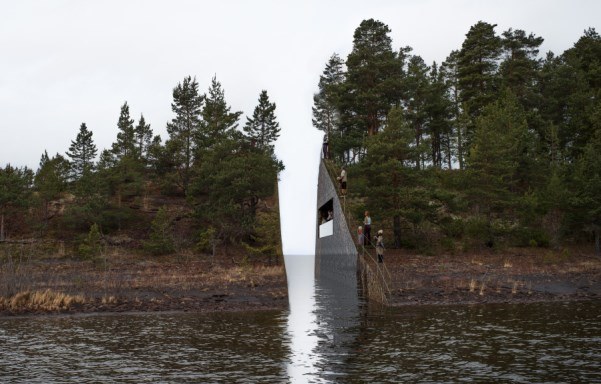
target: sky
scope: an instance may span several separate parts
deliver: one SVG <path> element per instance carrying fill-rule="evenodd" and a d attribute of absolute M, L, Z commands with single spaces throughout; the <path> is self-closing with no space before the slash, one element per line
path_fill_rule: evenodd
<path fill-rule="evenodd" d="M 474 0 L 297 0 L 223 0 L 219 1 L 165 0 L 71 0 L 0 0 L 0 165 L 27 166 L 35 170 L 43 152 L 64 154 L 76 136 L 82 121 L 86 123 L 99 150 L 110 147 L 116 136 L 120 108 L 127 100 L 131 115 L 137 121 L 142 113 L 155 133 L 166 139 L 166 123 L 173 118 L 171 107 L 173 88 L 187 76 L 196 77 L 202 93 L 206 92 L 214 76 L 221 84 L 231 109 L 251 117 L 261 90 L 267 90 L 270 100 L 277 104 L 276 115 L 282 130 L 275 151 L 287 168 L 280 176 L 279 189 L 284 254 L 313 254 L 315 246 L 316 187 L 321 135 L 311 125 L 311 108 L 318 81 L 328 59 L 334 52 L 345 58 L 351 52 L 353 32 L 363 20 L 373 18 L 390 26 L 393 49 L 409 46 L 428 63 L 444 61 L 452 50 L 459 49 L 470 27 L 481 20 L 496 25 L 497 35 L 510 28 L 523 30 L 545 38 L 540 54 L 551 51 L 559 55 L 574 44 L 587 28 L 594 27 L 601 32 L 601 0 L 506 0 L 502 1 Z"/>

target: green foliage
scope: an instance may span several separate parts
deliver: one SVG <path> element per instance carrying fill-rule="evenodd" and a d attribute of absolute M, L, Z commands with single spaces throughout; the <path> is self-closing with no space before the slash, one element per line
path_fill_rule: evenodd
<path fill-rule="evenodd" d="M 33 181 L 33 172 L 26 167 L 19 168 L 13 167 L 8 163 L 4 168 L 0 168 L 0 241 L 4 241 L 6 237 L 6 229 L 18 222 L 18 218 L 23 211 L 22 210 L 26 209 L 30 201 L 32 181 Z"/>
<path fill-rule="evenodd" d="M 102 236 L 98 225 L 94 223 L 90 227 L 90 229 L 86 237 L 78 247 L 78 252 L 79 256 L 85 258 L 89 259 L 93 259 L 97 257 L 101 254 L 102 250 L 101 238 Z"/>
<path fill-rule="evenodd" d="M 461 91 L 461 100 L 469 116 L 473 118 L 477 117 L 486 105 L 495 99 L 497 84 L 497 69 L 502 47 L 502 41 L 496 34 L 494 29 L 497 25 L 480 21 L 472 26 L 467 34 L 458 55 L 458 84 Z"/>
<path fill-rule="evenodd" d="M 200 121 L 201 112 L 204 100 L 204 96 L 199 94 L 197 81 L 188 76 L 173 89 L 173 101 L 171 105 L 173 111 L 175 115 L 171 122 L 167 124 L 167 130 L 169 137 L 166 143 L 165 147 L 176 174 L 176 179 L 181 189 L 186 193 L 192 176 L 191 170 L 196 154 L 197 138 L 200 134 L 201 119 Z M 158 160 L 162 160 L 162 155 L 153 153 Z M 156 151 L 156 139 L 154 150 Z"/>
<path fill-rule="evenodd" d="M 334 53 L 330 58 L 320 78 L 318 85 L 319 89 L 318 93 L 314 95 L 314 105 L 312 108 L 313 117 L 312 121 L 314 127 L 325 132 L 331 139 L 336 137 L 335 133 L 340 131 L 340 114 L 339 110 L 340 100 L 338 87 L 343 84 L 345 77 L 343 70 L 343 62 L 338 55 Z"/>
<path fill-rule="evenodd" d="M 601 254 L 601 246 L 600 242 L 601 232 L 601 193 L 601 156 L 601 104 L 594 114 L 596 132 L 592 139 L 585 147 L 582 155 L 576 163 L 571 180 L 572 188 L 569 199 L 571 209 L 570 216 L 570 221 L 582 224 L 582 229 L 593 233 L 595 237 L 596 250 L 598 254 Z"/>
<path fill-rule="evenodd" d="M 216 246 L 220 243 L 217 232 L 215 228 L 210 226 L 200 232 L 198 241 L 196 245 L 197 249 L 201 252 L 210 253 L 215 257 L 215 252 Z"/>
<path fill-rule="evenodd" d="M 66 188 L 70 170 L 70 165 L 68 161 L 58 153 L 51 160 L 48 156 L 46 152 L 42 156 L 39 168 L 34 178 L 34 185 L 36 192 L 36 197 L 41 209 L 41 214 L 42 222 L 41 226 L 42 234 L 47 227 L 50 218 L 49 207 L 51 201 L 59 198 Z"/>
<path fill-rule="evenodd" d="M 331 103 L 326 103 L 324 75 L 314 99 L 314 125 L 323 127 L 328 106 L 342 118 L 329 147 L 336 161 L 358 163 L 353 179 L 354 193 L 366 197 L 351 210 L 367 209 L 394 229 L 394 244 L 409 247 L 454 249 L 455 239 L 462 241 L 465 250 L 486 245 L 495 247 L 507 245 L 538 246 L 558 245 L 564 235 L 585 231 L 594 233 L 597 242 L 601 243 L 596 216 L 601 203 L 595 199 L 597 161 L 601 148 L 595 147 L 595 135 L 598 130 L 599 62 L 597 53 L 601 52 L 601 40 L 594 29 L 589 29 L 574 46 L 559 57 L 549 54 L 544 62 L 536 56 L 543 39 L 519 30 L 508 29 L 499 38 L 492 23 L 478 22 L 468 32 L 460 50 L 452 52 L 442 66 L 428 65 L 408 47 L 401 48 L 395 57 L 398 72 L 385 72 L 391 50 L 387 26 L 373 20 L 365 20 L 355 32 L 353 51 L 348 57 L 346 73 L 339 64 L 337 82 L 332 81 Z M 386 120 L 372 109 L 385 105 L 388 113 Z M 337 68 L 332 61 L 326 68 Z M 370 82 L 371 89 L 361 87 Z M 449 171 L 459 165 L 459 171 Z"/>
<path fill-rule="evenodd" d="M 469 160 L 470 188 L 469 192 L 475 211 L 491 218 L 494 214 L 501 214 L 515 205 L 515 194 L 527 190 L 530 177 L 530 166 L 532 146 L 532 139 L 528 131 L 524 113 L 514 96 L 507 92 L 503 98 L 488 106 L 477 120 L 475 134 Z"/>
<path fill-rule="evenodd" d="M 109 206 L 104 197 L 97 195 L 92 195 L 87 198 L 83 198 L 77 199 L 74 203 L 67 206 L 59 223 L 59 226 L 75 231 L 83 231 L 87 230 L 95 223 L 106 223 L 110 225 L 105 218 L 109 209 Z"/>
<path fill-rule="evenodd" d="M 0 241 L 4 241 L 6 232 L 30 236 L 33 230 L 51 228 L 48 234 L 67 241 L 87 233 L 78 250 L 84 257 L 95 257 L 100 227 L 107 234 L 115 234 L 129 238 L 138 238 L 150 227 L 149 239 L 143 243 L 144 250 L 154 254 L 173 253 L 175 248 L 172 221 L 165 209 L 161 209 L 151 224 L 144 213 L 163 201 L 170 199 L 170 204 L 182 204 L 178 209 L 185 217 L 177 229 L 190 232 L 205 227 L 200 247 L 210 247 L 215 254 L 217 245 L 246 242 L 268 247 L 263 252 L 274 256 L 268 240 L 259 240 L 267 230 L 264 218 L 257 219 L 259 204 L 273 195 L 279 172 L 284 166 L 275 156 L 272 143 L 278 138 L 280 129 L 275 116 L 276 104 L 270 100 L 266 91 L 262 91 L 252 117 L 248 118 L 244 136 L 237 126 L 241 112 L 232 112 L 225 100 L 225 93 L 216 77 L 212 79 L 207 95 L 199 94 L 197 81 L 188 76 L 172 90 L 174 118 L 167 125 L 168 139 L 164 143 L 159 135 L 152 137 L 152 130 L 142 114 L 135 127 L 127 101 L 121 106 L 116 140 L 110 148 L 102 151 L 95 166 L 94 162 L 97 150 L 86 124 L 82 123 L 78 134 L 66 153 L 71 163 L 58 154 L 51 159 L 45 151 L 35 176 L 26 168 L 0 167 Z M 179 239 L 187 234 L 177 233 Z"/>
<path fill-rule="evenodd" d="M 169 254 L 175 252 L 175 247 L 173 237 L 172 220 L 168 212 L 165 207 L 161 207 L 157 213 L 151 224 L 151 230 L 149 240 L 142 243 L 145 250 L 153 254 L 158 255 Z"/>
<path fill-rule="evenodd" d="M 400 83 L 402 66 L 397 55 L 392 49 L 389 27 L 380 21 L 371 19 L 362 21 L 360 25 L 355 31 L 353 38 L 353 49 L 347 58 L 346 65 L 347 69 L 345 81 L 339 88 L 339 108 L 341 116 L 341 126 L 345 129 L 341 132 L 350 139 L 340 148 L 345 154 L 347 161 L 354 160 L 363 147 L 362 139 L 365 134 L 369 136 L 373 135 L 380 131 L 386 118 L 391 106 L 397 103 L 401 93 Z"/>
<path fill-rule="evenodd" d="M 85 123 L 82 123 L 79 131 L 75 140 L 71 142 L 67 155 L 71 160 L 71 171 L 70 175 L 72 180 L 79 180 L 93 171 L 94 167 L 94 161 L 97 154 L 97 149 L 92 138 L 93 132 L 89 131 Z"/>
<path fill-rule="evenodd" d="M 278 173 L 281 169 L 281 164 L 274 159 L 271 155 L 254 147 L 239 136 L 221 142 L 205 155 L 204 160 L 197 169 L 198 177 L 191 186 L 189 197 L 196 208 L 197 216 L 202 223 L 208 223 L 216 229 L 217 237 L 223 241 L 235 241 L 248 236 L 252 231 L 255 224 L 255 215 L 259 201 L 265 197 L 273 195 Z"/>
<path fill-rule="evenodd" d="M 213 77 L 211 84 L 208 91 L 208 95 L 205 95 L 205 103 L 201 113 L 202 118 L 200 130 L 197 139 L 198 147 L 200 151 L 211 149 L 222 141 L 226 141 L 237 133 L 238 121 L 242 112 L 231 112 L 231 108 L 225 100 L 225 92 L 222 88 L 221 83 L 217 81 L 216 77 Z"/>
<path fill-rule="evenodd" d="M 278 264 L 280 259 L 282 258 L 281 239 L 279 214 L 277 210 L 273 209 L 271 210 L 258 212 L 257 217 L 257 224 L 254 233 L 251 237 L 251 241 L 243 243 L 247 251 L 252 255 L 256 257 L 260 256 L 267 257 L 269 264 Z"/>
<path fill-rule="evenodd" d="M 550 240 L 547 234 L 540 228 L 525 227 L 516 228 L 513 234 L 512 233 L 516 246 L 525 247 L 548 247 L 550 244 Z"/>
<path fill-rule="evenodd" d="M 145 119 L 142 114 L 138 123 L 134 129 L 135 153 L 136 159 L 140 161 L 145 165 L 149 162 L 149 151 L 153 138 L 153 132 L 149 124 L 147 124 Z"/>
<path fill-rule="evenodd" d="M 49 158 L 46 151 L 42 156 L 40 163 L 40 166 L 34 178 L 34 186 L 40 198 L 46 203 L 53 199 L 56 199 L 66 188 L 69 176 L 70 166 L 69 162 L 62 156 L 60 154 L 56 154 L 53 158 Z"/>
<path fill-rule="evenodd" d="M 121 108 L 121 110 L 117 125 L 119 131 L 117 135 L 117 141 L 113 143 L 111 151 L 115 156 L 118 161 L 124 158 L 131 158 L 135 157 L 136 146 L 134 124 L 133 126 L 134 120 L 130 118 L 129 106 L 126 101 Z"/>
<path fill-rule="evenodd" d="M 273 142 L 275 142 L 279 136 L 280 129 L 279 124 L 276 120 L 275 111 L 276 107 L 275 103 L 270 102 L 267 93 L 264 89 L 259 96 L 259 104 L 255 107 L 252 118 L 247 118 L 247 122 L 244 127 L 244 131 L 251 142 L 259 148 L 268 151 L 269 153 L 273 153 Z"/>
<path fill-rule="evenodd" d="M 500 66 L 499 71 L 502 85 L 510 90 L 518 99 L 524 108 L 530 108 L 537 107 L 540 101 L 538 91 L 536 88 L 538 77 L 538 72 L 540 65 L 540 59 L 537 58 L 539 52 L 539 48 L 544 39 L 533 34 L 526 35 L 525 31 L 521 30 L 514 30 L 511 28 L 502 33 L 502 42 L 504 59 Z"/>

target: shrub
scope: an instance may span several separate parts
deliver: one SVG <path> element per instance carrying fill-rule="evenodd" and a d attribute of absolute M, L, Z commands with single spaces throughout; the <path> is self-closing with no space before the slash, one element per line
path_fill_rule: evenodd
<path fill-rule="evenodd" d="M 88 234 L 82 243 L 78 246 L 78 253 L 81 257 L 88 258 L 94 258 L 100 255 L 102 250 L 101 243 L 101 234 L 98 225 L 94 223 L 90 228 Z"/>
<path fill-rule="evenodd" d="M 173 253 L 175 249 L 171 225 L 172 221 L 167 211 L 164 207 L 161 207 L 155 217 L 151 224 L 151 233 L 148 241 L 143 242 L 143 246 L 145 250 L 155 255 L 168 254 Z"/>

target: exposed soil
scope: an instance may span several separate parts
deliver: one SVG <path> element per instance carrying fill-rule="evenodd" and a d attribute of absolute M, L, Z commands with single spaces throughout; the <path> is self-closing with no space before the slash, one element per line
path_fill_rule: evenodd
<path fill-rule="evenodd" d="M 496 252 L 488 249 L 477 253 L 458 255 L 423 256 L 395 250 L 388 251 L 385 257 L 385 263 L 391 275 L 391 294 L 390 303 L 395 306 L 423 304 L 519 303 L 528 302 L 591 300 L 601 300 L 601 259 L 588 252 L 583 252 L 576 249 L 553 250 L 547 249 L 513 249 Z"/>
<path fill-rule="evenodd" d="M 284 267 L 228 263 L 218 263 L 206 260 L 139 259 L 121 256 L 111 258 L 108 263 L 72 260 L 67 258 L 28 262 L 11 269 L 6 264 L 0 270 L 0 287 L 4 291 L 0 296 L 0 315 L 51 313 L 136 312 L 167 311 L 194 311 L 198 312 L 284 309 L 288 306 L 286 277 Z M 50 298 L 51 303 L 40 303 L 44 298 L 44 292 L 60 292 L 71 296 L 60 302 Z M 37 302 L 27 298 L 19 299 L 14 294 L 19 292 L 39 292 Z"/>
<path fill-rule="evenodd" d="M 68 258 L 49 258 L 10 264 L 5 260 L 0 267 L 0 316 L 31 314 L 66 313 L 187 311 L 201 312 L 262 310 L 275 310 L 288 308 L 287 286 L 284 265 L 270 266 L 198 257 L 156 258 L 129 256 L 117 253 L 101 261 L 85 261 Z M 538 302 L 551 301 L 601 300 L 601 259 L 589 253 L 576 250 L 512 249 L 499 252 L 488 250 L 472 254 L 427 256 L 396 250 L 387 250 L 384 262 L 390 274 L 391 306 L 416 305 Z M 26 294 L 16 300 L 17 294 L 38 292 L 37 303 Z M 64 294 L 67 298 L 57 302 L 56 293 Z"/>

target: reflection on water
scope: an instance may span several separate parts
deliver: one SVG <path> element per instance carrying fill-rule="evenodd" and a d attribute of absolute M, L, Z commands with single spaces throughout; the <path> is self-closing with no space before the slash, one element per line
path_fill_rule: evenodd
<path fill-rule="evenodd" d="M 290 342 L 290 357 L 287 366 L 288 377 L 292 383 L 318 382 L 318 364 L 320 360 L 320 354 L 316 351 L 319 339 L 317 319 L 315 311 L 314 261 L 312 256 L 287 256 L 285 260 L 287 271 L 288 291 L 290 308 L 287 320 L 287 332 Z"/>
<path fill-rule="evenodd" d="M 601 302 L 563 303 L 523 305 L 407 307 L 393 310 L 370 310 L 357 297 L 356 290 L 342 289 L 335 283 L 313 278 L 313 258 L 286 259 L 290 289 L 290 311 L 278 312 L 207 314 L 117 315 L 23 318 L 0 318 L 0 383 L 140 382 L 297 383 L 433 382 L 440 383 L 470 382 L 544 383 L 601 382 Z"/>

